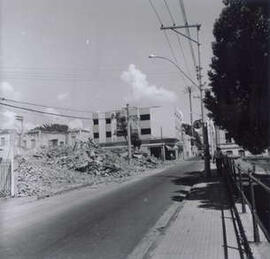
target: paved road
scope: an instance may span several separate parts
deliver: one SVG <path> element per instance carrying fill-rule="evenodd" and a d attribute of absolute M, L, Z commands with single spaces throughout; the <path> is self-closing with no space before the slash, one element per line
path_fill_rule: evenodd
<path fill-rule="evenodd" d="M 106 187 L 106 190 L 91 190 L 85 189 L 68 193 L 43 200 L 21 204 L 16 201 L 2 201 L 0 205 L 0 258 L 91 258 L 95 259 L 104 258 L 117 259 L 126 258 L 146 233 L 155 223 L 166 209 L 173 203 L 172 198 L 180 188 L 173 180 L 180 178 L 188 171 L 199 171 L 202 167 L 202 162 L 196 161 L 194 162 L 184 162 L 161 173 L 143 178 L 137 181 L 122 184 L 117 187 Z"/>

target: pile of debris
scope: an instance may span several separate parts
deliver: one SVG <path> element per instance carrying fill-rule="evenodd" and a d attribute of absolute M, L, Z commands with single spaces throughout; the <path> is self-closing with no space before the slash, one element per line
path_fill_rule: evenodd
<path fill-rule="evenodd" d="M 116 178 L 121 178 L 142 172 L 149 168 L 157 168 L 161 163 L 156 159 L 149 157 L 145 154 L 135 153 L 131 165 L 128 161 L 128 156 L 127 149 L 123 148 L 121 149 L 107 150 L 98 146 L 90 140 L 86 142 L 77 142 L 73 147 L 69 146 L 64 146 L 52 148 L 43 148 L 33 154 L 29 154 L 18 159 L 18 166 L 16 170 L 18 175 L 18 196 L 46 195 L 48 193 L 53 193 L 63 189 L 78 185 L 87 184 L 93 184 L 97 182 L 107 181 L 111 181 Z"/>

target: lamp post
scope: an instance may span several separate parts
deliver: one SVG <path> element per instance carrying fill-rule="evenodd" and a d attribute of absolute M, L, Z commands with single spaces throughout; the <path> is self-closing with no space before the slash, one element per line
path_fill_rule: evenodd
<path fill-rule="evenodd" d="M 202 86 L 200 73 L 198 73 L 198 76 L 199 85 L 194 82 L 181 68 L 181 67 L 172 60 L 166 57 L 161 56 L 152 54 L 148 56 L 150 57 L 148 58 L 156 58 L 165 60 L 169 62 L 175 66 L 184 77 L 190 81 L 193 85 L 197 87 L 200 92 L 200 104 L 201 108 L 202 126 L 202 130 L 204 146 L 204 155 L 205 167 L 205 171 L 207 175 L 210 175 L 209 152 L 208 137 L 207 133 L 207 129 L 204 122 L 204 118 L 203 99 L 203 91 Z M 199 65 L 197 73 L 200 69 L 200 59 L 199 61 Z M 200 51 L 198 46 L 198 48 L 198 54 Z M 199 41 L 199 37 L 197 40 Z"/>

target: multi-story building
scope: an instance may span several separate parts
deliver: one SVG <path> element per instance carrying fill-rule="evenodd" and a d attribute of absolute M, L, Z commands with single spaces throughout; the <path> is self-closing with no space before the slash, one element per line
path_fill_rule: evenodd
<path fill-rule="evenodd" d="M 158 108 L 145 108 L 129 107 L 129 113 L 131 124 L 131 130 L 137 132 L 141 140 L 148 139 L 152 139 L 166 137 L 171 137 L 181 139 L 182 131 L 181 126 L 183 118 L 182 114 L 180 110 L 174 107 Z M 124 109 L 110 111 L 103 113 L 93 113 L 92 117 L 91 128 L 92 136 L 95 141 L 99 143 L 106 143 L 124 141 L 125 139 L 124 137 L 117 134 L 117 123 L 116 118 L 117 113 L 124 117 L 127 117 L 127 112 L 126 108 L 122 108 Z"/>
<path fill-rule="evenodd" d="M 183 117 L 181 111 L 172 106 L 170 107 L 149 108 L 147 107 L 129 107 L 129 115 L 132 132 L 136 132 L 141 140 L 143 149 L 155 154 L 161 155 L 162 151 L 164 147 L 166 156 L 173 154 L 176 158 L 181 149 L 183 149 L 178 146 L 183 145 L 182 136 L 182 123 Z M 124 136 L 117 134 L 118 130 L 116 117 L 120 114 L 121 117 L 127 117 L 127 108 L 123 108 L 118 110 L 108 111 L 104 113 L 92 113 L 91 132 L 94 141 L 106 147 L 125 146 L 126 144 L 126 140 Z"/>

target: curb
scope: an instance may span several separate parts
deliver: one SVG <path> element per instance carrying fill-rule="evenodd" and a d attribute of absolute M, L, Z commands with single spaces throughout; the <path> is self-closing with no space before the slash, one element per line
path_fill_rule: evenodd
<path fill-rule="evenodd" d="M 163 236 L 166 232 L 166 231 L 177 218 L 181 210 L 185 204 L 185 200 L 189 195 L 192 191 L 195 184 L 191 186 L 182 185 L 184 193 L 186 194 L 182 194 L 184 200 L 180 202 L 175 202 L 163 213 L 159 219 L 152 228 L 148 231 L 144 237 L 133 250 L 127 259 L 146 259 L 151 258 L 153 252 L 158 245 L 161 241 Z"/>

